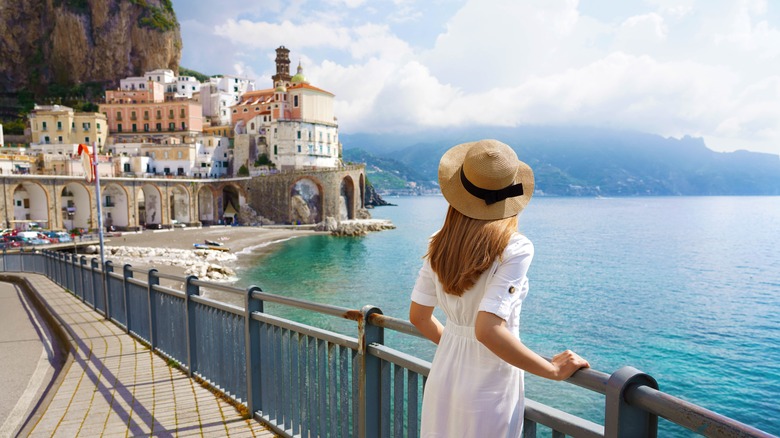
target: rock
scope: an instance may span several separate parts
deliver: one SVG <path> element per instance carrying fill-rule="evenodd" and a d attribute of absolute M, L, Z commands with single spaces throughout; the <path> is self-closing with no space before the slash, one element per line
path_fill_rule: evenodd
<path fill-rule="evenodd" d="M 331 231 L 331 234 L 337 236 L 361 236 L 371 232 L 397 228 L 389 220 L 378 220 L 372 219 L 370 220 L 356 220 L 342 221 L 336 229 Z"/>
<path fill-rule="evenodd" d="M 51 83 L 66 84 L 100 83 L 116 86 L 119 78 L 141 75 L 145 72 L 160 68 L 172 69 L 177 75 L 182 43 L 179 26 L 174 12 L 165 2 L 155 1 L 144 2 L 116 0 L 86 1 L 72 2 L 68 1 L 30 0 L 24 1 L 0 0 L 0 59 L 7 61 L 0 63 L 0 91 L 41 90 Z M 148 26 L 152 21 L 163 26 Z"/>
<path fill-rule="evenodd" d="M 333 217 L 330 216 L 325 218 L 326 219 L 315 226 L 315 231 L 321 231 L 332 232 L 338 229 L 339 224 L 337 220 Z"/>

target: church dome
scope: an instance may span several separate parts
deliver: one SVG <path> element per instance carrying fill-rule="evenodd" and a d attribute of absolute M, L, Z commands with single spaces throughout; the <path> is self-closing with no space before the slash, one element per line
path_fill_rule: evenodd
<path fill-rule="evenodd" d="M 303 73 L 303 69 L 299 60 L 299 64 L 297 68 L 297 72 L 291 79 L 291 83 L 295 84 L 302 83 L 306 84 L 307 82 Z"/>

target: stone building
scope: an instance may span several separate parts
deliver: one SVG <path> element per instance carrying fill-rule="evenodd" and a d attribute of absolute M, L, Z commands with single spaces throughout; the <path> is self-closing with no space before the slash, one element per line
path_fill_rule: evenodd
<path fill-rule="evenodd" d="M 232 120 L 235 131 L 235 168 L 245 165 L 249 168 L 263 156 L 279 170 L 291 170 L 313 168 L 334 168 L 340 165 L 341 147 L 339 142 L 337 120 L 334 114 L 334 94 L 311 85 L 304 76 L 302 65 L 298 66 L 296 75 L 289 76 L 289 50 L 282 46 L 277 49 L 276 66 L 278 71 L 273 77 L 273 88 L 261 90 L 244 94 L 240 102 L 234 106 Z"/>

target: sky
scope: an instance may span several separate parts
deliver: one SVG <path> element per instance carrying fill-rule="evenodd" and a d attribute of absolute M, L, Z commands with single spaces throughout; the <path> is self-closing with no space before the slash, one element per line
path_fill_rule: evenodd
<path fill-rule="evenodd" d="M 473 126 L 572 125 L 633 130 L 677 138 L 687 135 L 703 138 L 710 149 L 723 152 L 743 149 L 780 155 L 780 3 L 764 0 L 494 0 L 173 0 L 183 39 L 181 66 L 207 74 L 237 75 L 255 80 L 258 89 L 271 87 L 276 47 L 283 45 L 290 50 L 292 75 L 299 62 L 309 83 L 334 93 L 336 114 L 341 133 L 404 133 Z"/>

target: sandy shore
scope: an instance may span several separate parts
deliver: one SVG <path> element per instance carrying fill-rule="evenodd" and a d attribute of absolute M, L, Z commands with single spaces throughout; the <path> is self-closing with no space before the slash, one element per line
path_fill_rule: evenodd
<path fill-rule="evenodd" d="M 235 272 L 248 261 L 272 250 L 278 243 L 291 239 L 325 233 L 303 228 L 265 227 L 241 227 L 215 226 L 200 228 L 178 228 L 171 230 L 149 230 L 139 233 L 119 233 L 105 237 L 106 259 L 119 266 L 126 263 L 139 268 L 156 269 L 161 273 L 180 276 L 195 275 L 207 280 L 231 281 L 236 278 L 204 278 L 203 267 L 223 268 Z M 209 250 L 197 250 L 192 246 L 197 243 L 204 243 L 205 240 L 220 242 L 230 250 L 225 252 Z"/>

